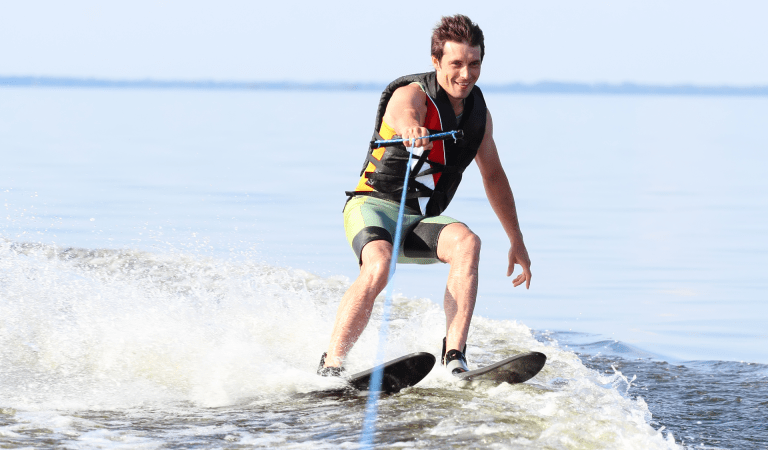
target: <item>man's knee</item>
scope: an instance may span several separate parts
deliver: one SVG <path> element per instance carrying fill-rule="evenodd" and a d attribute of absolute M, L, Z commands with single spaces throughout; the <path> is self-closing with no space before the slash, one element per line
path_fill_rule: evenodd
<path fill-rule="evenodd" d="M 366 244 L 361 253 L 361 271 L 360 276 L 368 278 L 373 285 L 386 284 L 389 272 L 389 268 L 392 256 L 392 244 L 384 240 L 377 240 Z"/>
<path fill-rule="evenodd" d="M 472 255 L 479 256 L 481 247 L 481 241 L 480 237 L 470 230 L 465 227 L 466 232 L 457 238 L 456 243 L 457 250 L 466 253 L 471 253 Z"/>
<path fill-rule="evenodd" d="M 446 227 L 440 237 L 438 248 L 440 252 L 441 259 L 449 263 L 456 258 L 467 258 L 478 259 L 481 247 L 481 238 L 463 224 L 457 223 Z"/>

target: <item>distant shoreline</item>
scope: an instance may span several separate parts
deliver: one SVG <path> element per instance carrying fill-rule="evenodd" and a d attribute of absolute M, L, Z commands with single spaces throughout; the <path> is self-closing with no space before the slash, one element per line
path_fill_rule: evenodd
<path fill-rule="evenodd" d="M 112 79 L 64 77 L 0 76 L 0 87 L 43 87 L 66 88 L 115 89 L 185 89 L 208 90 L 294 90 L 317 91 L 380 91 L 385 87 L 385 83 L 367 82 L 333 82 L 259 81 L 250 82 L 198 80 L 185 81 L 181 80 L 122 80 Z M 580 83 L 543 81 L 534 83 L 481 84 L 483 91 L 499 93 L 544 94 L 609 95 L 671 95 L 694 96 L 768 96 L 768 86 L 739 87 L 735 86 L 662 85 L 627 83 L 614 84 L 608 83 Z"/>

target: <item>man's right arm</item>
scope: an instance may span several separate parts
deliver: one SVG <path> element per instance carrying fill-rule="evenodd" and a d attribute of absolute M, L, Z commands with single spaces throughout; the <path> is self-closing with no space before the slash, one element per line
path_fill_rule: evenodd
<path fill-rule="evenodd" d="M 417 84 L 412 84 L 396 89 L 389 101 L 383 119 L 393 130 L 404 139 L 411 139 L 429 135 L 428 129 L 423 127 L 426 117 L 427 110 L 426 101 L 426 95 Z M 426 149 L 430 149 L 433 145 L 427 140 L 415 139 L 415 146 L 418 147 L 422 146 Z"/>

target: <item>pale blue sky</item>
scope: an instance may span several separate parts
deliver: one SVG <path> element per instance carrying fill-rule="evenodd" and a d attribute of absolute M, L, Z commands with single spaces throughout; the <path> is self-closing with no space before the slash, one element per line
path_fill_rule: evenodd
<path fill-rule="evenodd" d="M 0 1 L 0 76 L 16 75 L 121 78 L 244 80 L 347 81 L 387 82 L 400 75 L 429 69 L 429 35 L 440 16 L 462 12 L 481 25 L 486 35 L 487 56 L 480 83 L 555 81 L 759 85 L 768 85 L 768 64 L 764 49 L 768 39 L 768 1 L 567 1 L 464 1 L 420 2 L 395 0 L 386 2 L 334 1 L 150 1 L 112 2 L 79 0 L 63 2 L 34 0 L 21 2 Z"/>

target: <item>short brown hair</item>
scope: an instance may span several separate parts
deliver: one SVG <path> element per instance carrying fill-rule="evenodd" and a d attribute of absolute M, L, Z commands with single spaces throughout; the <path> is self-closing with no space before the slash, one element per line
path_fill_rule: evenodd
<path fill-rule="evenodd" d="M 466 43 L 473 47 L 480 45 L 481 57 L 481 62 L 484 57 L 484 39 L 483 32 L 477 24 L 472 22 L 470 18 L 464 15 L 458 14 L 450 17 L 444 16 L 434 29 L 431 40 L 431 55 L 435 57 L 440 62 L 442 59 L 445 42 L 453 42 Z"/>

